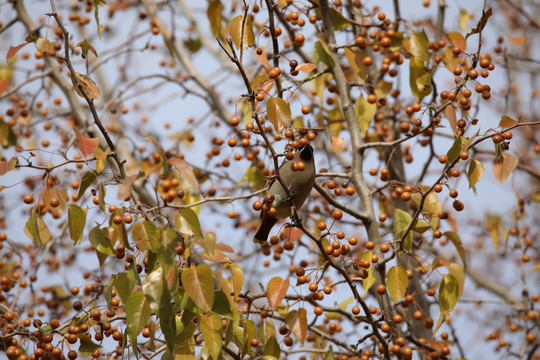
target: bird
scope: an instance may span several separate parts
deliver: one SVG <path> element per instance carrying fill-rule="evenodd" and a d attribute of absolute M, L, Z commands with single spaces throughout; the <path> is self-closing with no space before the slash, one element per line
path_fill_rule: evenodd
<path fill-rule="evenodd" d="M 292 199 L 288 198 L 287 193 L 279 181 L 274 179 L 270 186 L 265 198 L 268 198 L 268 193 L 274 197 L 271 206 L 276 209 L 276 213 L 272 216 L 266 210 L 261 210 L 261 222 L 258 230 L 254 237 L 254 242 L 262 244 L 266 243 L 269 234 L 278 219 L 285 219 L 291 215 L 291 206 L 293 202 L 296 210 L 300 209 L 310 193 L 315 181 L 315 174 L 314 151 L 311 145 L 307 144 L 299 148 L 292 160 L 283 162 L 279 169 L 279 174 L 284 183 L 288 188 Z"/>

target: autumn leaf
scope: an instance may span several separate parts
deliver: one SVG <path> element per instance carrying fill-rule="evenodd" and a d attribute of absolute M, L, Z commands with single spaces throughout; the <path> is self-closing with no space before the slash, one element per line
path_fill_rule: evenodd
<path fill-rule="evenodd" d="M 43 52 L 48 52 L 54 50 L 54 44 L 46 38 L 41 38 L 41 37 L 36 40 L 36 47 L 38 51 Z"/>
<path fill-rule="evenodd" d="M 339 152 L 341 149 L 344 139 L 342 138 L 338 138 L 332 135 L 331 136 L 331 144 L 332 148 L 336 154 L 339 154 Z"/>
<path fill-rule="evenodd" d="M 242 51 L 255 44 L 255 35 L 253 29 L 253 25 L 249 16 L 245 18 L 245 22 L 243 16 L 239 15 L 232 19 L 228 27 L 229 34 L 232 40 L 239 50 L 242 45 Z"/>
<path fill-rule="evenodd" d="M 505 182 L 512 172 L 517 166 L 519 161 L 517 157 L 509 154 L 504 154 L 500 160 L 494 162 L 493 167 L 493 171 L 497 180 L 501 184 Z"/>
<path fill-rule="evenodd" d="M 310 72 L 316 69 L 317 67 L 317 65 L 316 64 L 308 63 L 302 63 L 297 66 L 296 66 L 295 70 L 307 72 Z"/>
<path fill-rule="evenodd" d="M 274 127 L 277 133 L 281 133 L 284 127 L 287 127 L 290 121 L 291 117 L 291 111 L 289 105 L 282 99 L 278 97 L 270 97 L 267 101 L 266 105 L 267 113 L 268 118 Z"/>
<path fill-rule="evenodd" d="M 287 314 L 285 321 L 287 327 L 302 345 L 304 344 L 306 339 L 307 333 L 307 326 L 308 328 L 307 319 L 307 313 L 305 308 L 301 308 L 298 310 L 294 310 Z"/>
<path fill-rule="evenodd" d="M 420 60 L 424 62 L 429 62 L 431 56 L 429 49 L 429 40 L 426 34 L 423 29 L 422 32 L 413 32 L 413 35 L 411 37 L 404 39 L 403 44 L 404 48 L 412 55 Z"/>
<path fill-rule="evenodd" d="M 99 144 L 100 140 L 96 138 L 90 138 L 81 134 L 78 128 L 74 127 L 74 131 L 76 135 L 77 141 L 78 139 L 79 148 L 81 152 L 86 159 L 89 159 L 90 155 L 92 155 L 94 151 Z"/>
<path fill-rule="evenodd" d="M 181 277 L 182 283 L 186 291 L 195 304 L 201 308 L 206 312 L 210 311 L 214 302 L 214 281 L 211 268 L 206 264 L 202 264 L 188 268 L 182 271 Z"/>
<path fill-rule="evenodd" d="M 84 60 L 87 56 L 89 50 L 90 51 L 97 57 L 98 56 L 97 52 L 93 46 L 86 40 L 88 39 L 84 39 L 83 41 L 78 43 L 77 46 L 81 48 L 81 55 Z"/>
<path fill-rule="evenodd" d="M 214 36 L 219 37 L 221 33 L 221 28 L 222 16 L 221 11 L 223 7 L 221 1 L 217 0 L 212 0 L 208 2 L 207 17 L 209 22 L 211 31 Z"/>
<path fill-rule="evenodd" d="M 502 116 L 498 126 L 502 128 L 508 128 L 514 126 L 518 124 L 518 121 L 517 121 L 512 118 L 508 116 L 504 115 L 505 116 Z"/>
<path fill-rule="evenodd" d="M 469 188 L 472 188 L 483 176 L 485 172 L 485 170 L 483 164 L 479 161 L 475 159 L 471 159 L 471 160 L 467 174 L 467 177 L 469 181 Z"/>
<path fill-rule="evenodd" d="M 90 77 L 83 75 L 79 73 L 75 73 L 77 79 L 80 85 L 89 98 L 93 100 L 97 99 L 101 96 L 101 92 L 95 83 Z M 74 81 L 74 86 L 76 91 L 79 96 L 84 98 L 83 94 L 79 88 Z"/>
<path fill-rule="evenodd" d="M 288 289 L 289 285 L 289 280 L 288 278 L 284 280 L 279 277 L 274 277 L 268 282 L 267 289 L 267 296 L 269 304 L 271 309 L 275 309 L 281 302 L 284 298 Z"/>
<path fill-rule="evenodd" d="M 255 57 L 264 67 L 268 71 L 272 69 L 273 67 L 269 62 L 268 58 L 265 51 L 267 47 L 263 46 L 259 46 L 254 52 L 255 52 Z M 252 85 L 252 89 L 256 90 L 256 85 L 255 87 L 253 83 Z M 261 54 L 259 56 L 258 52 L 259 48 L 261 50 Z M 268 78 L 267 74 L 265 78 Z M 262 75 L 263 77 L 266 75 Z"/>
<path fill-rule="evenodd" d="M 10 46 L 10 47 L 6 56 L 6 61 L 8 61 L 15 56 L 16 53 L 22 48 L 28 44 L 28 42 L 25 42 L 16 46 Z"/>
<path fill-rule="evenodd" d="M 388 272 L 387 277 L 387 287 L 391 297 L 395 301 L 404 297 L 406 293 L 408 286 L 408 278 L 406 270 L 400 265 L 392 267 Z"/>
<path fill-rule="evenodd" d="M 376 112 L 377 108 L 376 104 L 371 104 L 361 95 L 357 100 L 354 107 L 354 111 L 358 122 L 362 136 L 365 136 L 374 117 Z"/>
<path fill-rule="evenodd" d="M 452 106 L 447 106 L 444 111 L 445 114 L 448 119 L 451 128 L 453 132 L 456 137 L 458 136 L 457 125 L 456 109 Z"/>

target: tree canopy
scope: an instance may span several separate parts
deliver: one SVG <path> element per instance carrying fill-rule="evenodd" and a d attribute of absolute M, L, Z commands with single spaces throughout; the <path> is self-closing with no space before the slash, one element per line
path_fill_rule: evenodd
<path fill-rule="evenodd" d="M 510 0 L 462 3 L 445 1 L 271 0 L 150 1 L 102 0 L 37 2 L 9 0 L 0 5 L 0 338 L 8 359 L 253 359 L 459 359 L 483 357 L 539 359 L 540 208 L 539 79 L 539 4 Z M 317 174 L 312 193 L 302 208 L 295 208 L 290 188 L 291 217 L 275 225 L 266 244 L 252 242 L 263 211 L 273 215 L 272 198 L 266 192 L 271 181 L 283 182 L 278 167 L 284 162 L 300 175 L 306 165 L 293 154 L 309 144 L 313 147 Z"/>

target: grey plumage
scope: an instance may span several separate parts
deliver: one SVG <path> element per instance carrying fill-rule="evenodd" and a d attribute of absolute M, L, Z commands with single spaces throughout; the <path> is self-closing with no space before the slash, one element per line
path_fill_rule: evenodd
<path fill-rule="evenodd" d="M 280 176 L 289 189 L 292 197 L 295 208 L 299 210 L 310 193 L 315 181 L 315 167 L 313 155 L 313 148 L 308 144 L 297 152 L 293 160 L 284 162 L 279 169 Z M 274 195 L 274 199 L 272 207 L 276 208 L 276 212 L 275 216 L 271 216 L 267 212 L 263 211 L 261 224 L 258 231 L 255 235 L 255 241 L 259 242 L 263 242 L 267 241 L 268 235 L 278 219 L 283 219 L 291 216 L 291 203 L 287 198 L 287 194 L 280 182 L 276 179 L 269 188 L 268 193 Z M 305 164 L 305 169 L 301 171 L 293 171 L 291 164 L 301 162 Z"/>

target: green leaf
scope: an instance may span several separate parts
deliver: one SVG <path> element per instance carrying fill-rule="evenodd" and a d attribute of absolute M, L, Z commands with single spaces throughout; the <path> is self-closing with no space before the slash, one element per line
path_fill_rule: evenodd
<path fill-rule="evenodd" d="M 512 172 L 517 166 L 519 161 L 517 157 L 509 154 L 503 154 L 502 160 L 495 160 L 493 166 L 493 171 L 497 180 L 501 184 L 505 182 Z"/>
<path fill-rule="evenodd" d="M 367 51 L 352 50 L 346 47 L 344 51 L 345 56 L 349 63 L 349 64 L 359 79 L 364 82 L 366 81 L 369 75 L 368 67 L 363 64 L 363 59 L 368 55 Z"/>
<path fill-rule="evenodd" d="M 368 274 L 368 276 L 364 279 L 362 279 L 362 281 L 364 289 L 364 294 L 368 294 L 367 293 L 370 288 L 375 282 L 375 278 L 373 275 L 373 270 L 371 264 L 372 255 L 372 251 L 368 250 L 362 255 L 361 259 L 369 262 L 370 263 L 370 267 L 364 270 L 366 270 Z"/>
<path fill-rule="evenodd" d="M 361 95 L 356 101 L 354 108 L 354 110 L 360 129 L 362 136 L 365 136 L 373 119 L 376 112 L 377 108 L 376 104 L 371 104 Z"/>
<path fill-rule="evenodd" d="M 253 29 L 253 25 L 249 16 L 244 19 L 243 15 L 239 15 L 234 18 L 230 21 L 228 28 L 229 34 L 236 47 L 240 50 L 240 46 L 242 46 L 242 51 L 254 45 L 255 43 L 255 35 Z M 242 23 L 244 26 L 242 31 Z"/>
<path fill-rule="evenodd" d="M 151 309 L 159 316 L 160 305 L 161 303 L 161 299 L 163 296 L 163 289 L 166 287 L 163 278 L 163 268 L 159 267 L 153 271 L 146 276 L 142 283 L 142 288 L 143 292 L 147 299 Z"/>
<path fill-rule="evenodd" d="M 404 267 L 399 265 L 393 267 L 388 271 L 386 284 L 391 297 L 395 301 L 404 297 L 406 293 L 408 286 L 408 278 L 407 273 Z"/>
<path fill-rule="evenodd" d="M 431 79 L 432 71 L 427 70 L 423 61 L 413 56 L 410 60 L 410 85 L 412 93 L 416 97 L 418 101 L 421 101 L 423 98 L 431 93 Z"/>
<path fill-rule="evenodd" d="M 171 356 L 171 359 L 178 360 L 195 360 L 195 338 L 193 335 L 197 327 L 190 321 L 182 330 L 176 338 L 175 345 L 174 357 Z"/>
<path fill-rule="evenodd" d="M 135 284 L 129 279 L 127 273 L 120 273 L 115 277 L 114 282 L 114 287 L 116 291 L 121 302 L 125 305 L 128 303 L 129 298 L 131 295 Z"/>
<path fill-rule="evenodd" d="M 394 235 L 396 239 L 401 239 L 409 225 L 412 221 L 412 218 L 410 214 L 398 208 L 396 208 L 394 212 L 394 229 L 395 235 Z M 412 251 L 412 232 L 409 232 L 403 241 L 403 247 L 409 251 Z"/>
<path fill-rule="evenodd" d="M 51 237 L 51 233 L 46 224 L 42 219 L 41 215 L 37 214 L 34 207 L 32 208 L 30 217 L 26 223 L 24 230 L 25 234 L 31 238 L 35 246 L 40 246 L 44 244 L 49 241 Z"/>
<path fill-rule="evenodd" d="M 330 54 L 325 47 L 321 41 L 317 41 L 314 46 L 315 57 L 320 61 L 329 67 L 333 68 L 335 65 L 335 63 Z"/>
<path fill-rule="evenodd" d="M 132 294 L 129 298 L 125 307 L 126 315 L 127 322 L 129 327 L 130 333 L 135 337 L 142 331 L 151 315 L 151 310 L 147 300 L 143 292 L 139 291 Z"/>
<path fill-rule="evenodd" d="M 284 280 L 279 277 L 274 277 L 267 283 L 267 291 L 266 293 L 271 310 L 272 309 L 276 309 L 277 307 L 285 297 L 287 291 L 289 286 L 289 280 L 288 278 Z"/>
<path fill-rule="evenodd" d="M 86 221 L 86 212 L 79 206 L 71 203 L 68 207 L 68 226 L 71 238 L 74 242 L 74 244 L 79 244 L 82 238 Z"/>
<path fill-rule="evenodd" d="M 266 182 L 266 179 L 257 166 L 251 165 L 246 172 L 239 183 L 239 187 L 240 186 L 246 183 L 250 185 L 253 190 L 258 190 L 265 186 Z"/>
<path fill-rule="evenodd" d="M 103 30 L 104 27 L 100 24 L 99 17 L 99 5 L 104 4 L 106 4 L 105 0 L 93 0 L 94 12 L 94 16 L 96 21 L 98 33 L 99 38 L 101 39 L 102 34 Z"/>
<path fill-rule="evenodd" d="M 483 176 L 485 172 L 485 170 L 483 164 L 479 161 L 475 159 L 471 159 L 471 160 L 467 174 L 467 176 L 469 183 L 469 188 L 472 188 Z"/>
<path fill-rule="evenodd" d="M 519 122 L 508 116 L 504 115 L 501 119 L 498 126 L 504 128 L 508 128 L 517 125 Z"/>
<path fill-rule="evenodd" d="M 324 355 L 324 360 L 335 360 L 335 359 L 333 351 L 333 347 L 331 345 Z"/>
<path fill-rule="evenodd" d="M 332 24 L 334 30 L 340 30 L 349 27 L 353 26 L 352 25 L 348 19 L 343 16 L 340 12 L 332 8 L 330 8 L 330 16 Z"/>
<path fill-rule="evenodd" d="M 80 185 L 78 194 L 78 198 L 81 199 L 83 195 L 86 190 L 96 179 L 98 175 L 95 171 L 91 170 L 92 171 L 87 172 L 83 177 Z"/>
<path fill-rule="evenodd" d="M 231 305 L 227 296 L 223 291 L 215 291 L 215 297 L 214 304 L 212 310 L 213 311 L 221 315 L 226 318 L 231 319 L 232 319 L 233 315 L 232 308 L 231 310 Z"/>
<path fill-rule="evenodd" d="M 81 57 L 84 59 L 86 59 L 88 52 L 91 51 L 97 58 L 98 54 L 94 47 L 90 44 L 86 38 L 81 42 L 79 42 L 76 46 L 81 48 Z"/>
<path fill-rule="evenodd" d="M 424 221 L 420 220 L 416 222 L 417 223 L 413 226 L 412 230 L 418 233 L 423 233 L 431 228 L 431 227 L 432 226 Z"/>
<path fill-rule="evenodd" d="M 466 254 L 460 238 L 458 234 L 452 231 L 448 231 L 442 234 L 451 240 L 455 247 L 463 263 L 464 267 L 466 267 Z"/>
<path fill-rule="evenodd" d="M 217 0 L 211 0 L 208 5 L 207 12 L 207 17 L 210 25 L 210 29 L 214 37 L 219 37 L 221 34 L 221 28 L 222 16 L 221 12 L 223 5 L 222 7 L 221 1 Z"/>
<path fill-rule="evenodd" d="M 206 346 L 210 355 L 214 360 L 218 360 L 222 347 L 222 322 L 220 316 L 216 313 L 208 313 L 201 315 L 199 328 L 201 329 Z"/>
<path fill-rule="evenodd" d="M 460 153 L 464 150 L 464 146 L 467 142 L 467 138 L 461 137 L 463 136 L 458 136 L 454 142 L 454 143 L 450 149 L 447 153 L 448 163 L 452 163 L 453 162 L 459 157 Z"/>
<path fill-rule="evenodd" d="M 132 230 L 132 237 L 136 244 L 138 249 L 142 251 L 149 250 L 152 242 L 158 239 L 158 228 L 149 221 L 145 221 L 142 223 L 137 223 L 133 225 Z"/>
<path fill-rule="evenodd" d="M 275 359 L 280 359 L 281 350 L 279 344 L 276 339 L 277 338 L 273 335 L 266 340 L 264 347 L 263 353 L 264 357 L 262 358 L 266 359 L 266 357 L 271 357 Z"/>
<path fill-rule="evenodd" d="M 288 126 L 291 118 L 291 113 L 290 106 L 282 99 L 278 97 L 270 97 L 266 103 L 267 117 L 274 127 L 277 133 L 281 133 L 282 129 Z"/>
<path fill-rule="evenodd" d="M 404 48 L 412 55 L 416 58 L 424 62 L 429 62 L 431 56 L 429 50 L 429 40 L 424 30 L 421 32 L 413 32 L 412 36 L 404 39 L 403 44 Z"/>
<path fill-rule="evenodd" d="M 305 308 L 301 308 L 298 310 L 294 310 L 288 313 L 285 320 L 287 327 L 300 343 L 304 345 L 307 334 L 308 323 L 307 322 L 307 313 Z"/>
<path fill-rule="evenodd" d="M 92 245 L 98 251 L 103 254 L 107 255 L 112 256 L 116 255 L 116 252 L 111 243 L 110 239 L 106 237 L 98 225 L 90 231 L 89 236 L 89 240 Z"/>
<path fill-rule="evenodd" d="M 182 218 L 186 220 L 192 232 L 192 234 L 196 235 L 198 237 L 203 237 L 203 235 L 199 220 L 197 215 L 192 209 L 188 208 L 183 208 L 178 211 L 178 213 Z M 177 227 L 178 230 L 182 232 L 183 227 Z"/>
<path fill-rule="evenodd" d="M 84 356 L 88 356 L 92 355 L 95 351 L 103 347 L 97 344 L 96 344 L 90 339 L 89 335 L 88 335 L 80 333 L 76 335 L 78 337 L 80 341 L 80 345 L 78 351 L 79 354 Z"/>
<path fill-rule="evenodd" d="M 200 38 L 195 38 L 189 37 L 183 41 L 186 47 L 191 53 L 195 53 L 201 49 L 203 44 Z"/>
<path fill-rule="evenodd" d="M 162 295 L 159 304 L 159 315 L 161 331 L 163 332 L 165 339 L 167 347 L 171 352 L 174 352 L 176 345 L 176 339 L 177 335 L 176 328 L 176 316 L 173 307 L 171 303 L 171 295 L 167 286 L 164 286 Z M 165 279 L 163 279 L 163 283 L 165 283 Z"/>
<path fill-rule="evenodd" d="M 182 285 L 194 303 L 206 312 L 210 311 L 214 302 L 214 280 L 212 271 L 208 265 L 204 264 L 200 264 L 194 268 L 192 267 L 183 270 L 181 275 Z"/>
<path fill-rule="evenodd" d="M 439 287 L 439 303 L 441 312 L 448 312 L 452 311 L 457 302 L 459 294 L 459 287 L 458 283 L 454 277 L 449 274 L 444 275 Z"/>

